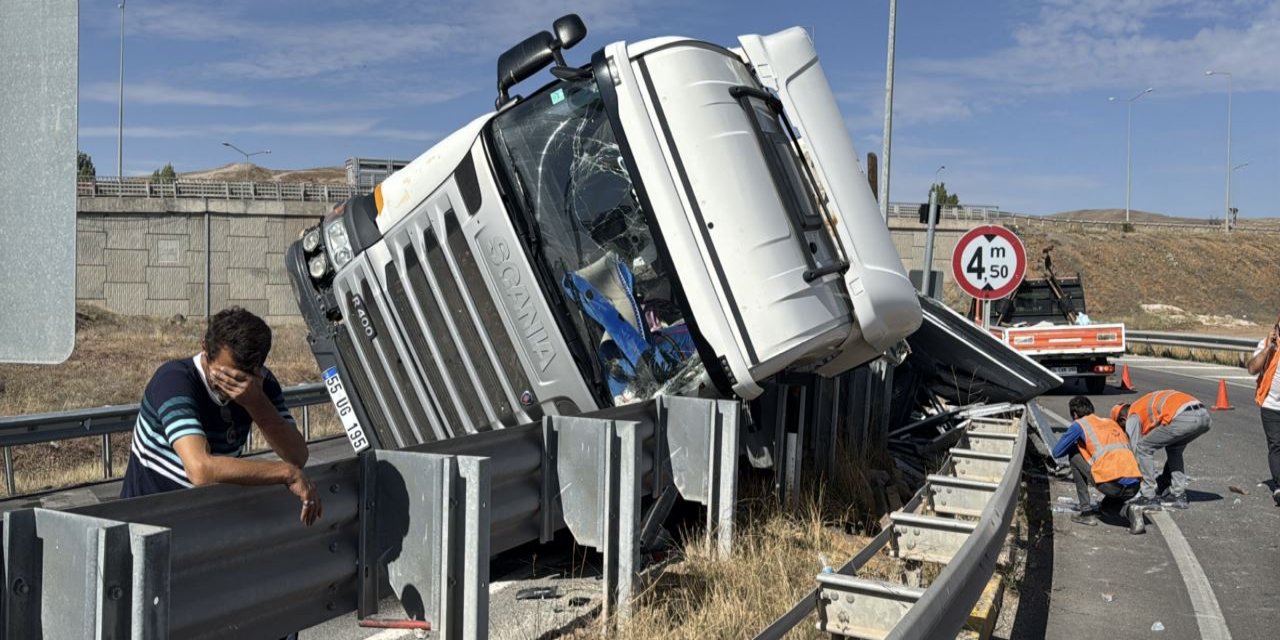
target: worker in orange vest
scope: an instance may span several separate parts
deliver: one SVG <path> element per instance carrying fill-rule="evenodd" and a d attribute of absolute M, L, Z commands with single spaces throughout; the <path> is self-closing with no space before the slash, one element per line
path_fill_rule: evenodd
<path fill-rule="evenodd" d="M 1262 340 L 1247 365 L 1250 374 L 1257 376 L 1255 399 L 1260 408 L 1261 420 L 1267 444 L 1269 466 L 1272 479 L 1272 495 L 1276 505 L 1280 507 L 1280 365 L 1280 358 L 1277 353 L 1280 342 L 1280 319 L 1267 337 Z"/>
<path fill-rule="evenodd" d="M 1069 410 L 1073 421 L 1053 449 L 1052 456 L 1058 458 L 1069 456 L 1081 512 L 1071 518 L 1073 522 L 1091 526 L 1097 526 L 1099 512 L 1114 513 L 1123 510 L 1133 533 L 1140 533 L 1145 529 L 1141 510 L 1125 503 L 1139 493 L 1141 473 L 1125 432 L 1115 421 L 1096 415 L 1092 402 L 1087 397 L 1077 396 L 1069 401 Z M 1089 491 L 1089 484 L 1094 485 L 1104 496 L 1099 509 L 1093 509 Z"/>
<path fill-rule="evenodd" d="M 1186 494 L 1187 482 L 1185 471 L 1184 452 L 1187 445 L 1210 429 L 1211 419 L 1208 411 L 1203 403 L 1191 395 L 1174 390 L 1161 390 L 1148 393 L 1129 404 L 1121 403 L 1112 408 L 1112 416 L 1115 421 L 1124 424 L 1142 473 L 1141 494 L 1133 503 L 1148 509 L 1159 509 L 1161 505 L 1176 509 L 1187 509 L 1189 505 Z M 1166 452 L 1166 461 L 1162 471 L 1157 475 L 1156 452 L 1162 449 Z"/>

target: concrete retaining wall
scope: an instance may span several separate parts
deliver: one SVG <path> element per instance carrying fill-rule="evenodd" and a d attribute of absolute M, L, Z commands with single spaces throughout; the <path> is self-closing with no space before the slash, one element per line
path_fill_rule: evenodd
<path fill-rule="evenodd" d="M 77 301 L 96 304 L 121 314 L 167 317 L 175 314 L 204 316 L 206 255 L 205 238 L 206 213 L 211 226 L 211 266 L 210 294 L 213 310 L 239 304 L 273 323 L 298 321 L 298 313 L 284 267 L 284 250 L 304 229 L 317 223 L 333 205 L 321 202 L 81 197 L 78 202 L 77 243 Z"/>

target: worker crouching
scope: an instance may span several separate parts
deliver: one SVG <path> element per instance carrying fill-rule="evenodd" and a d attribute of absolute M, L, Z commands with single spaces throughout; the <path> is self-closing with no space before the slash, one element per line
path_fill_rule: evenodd
<path fill-rule="evenodd" d="M 1131 533 L 1141 533 L 1146 529 L 1142 510 L 1128 502 L 1139 494 L 1142 474 L 1125 432 L 1116 421 L 1095 415 L 1093 403 L 1086 397 L 1078 396 L 1069 401 L 1069 410 L 1073 421 L 1052 452 L 1054 458 L 1069 457 L 1073 477 L 1076 487 L 1080 512 L 1072 518 L 1072 522 L 1096 527 L 1100 515 L 1113 515 L 1127 519 Z M 1093 506 L 1089 488 L 1092 484 L 1104 497 L 1097 509 Z"/>

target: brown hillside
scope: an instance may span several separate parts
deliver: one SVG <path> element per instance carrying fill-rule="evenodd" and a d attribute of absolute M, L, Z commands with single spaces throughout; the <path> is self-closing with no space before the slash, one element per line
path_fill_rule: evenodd
<path fill-rule="evenodd" d="M 1041 277 L 1041 250 L 1053 243 L 1054 268 L 1059 275 L 1082 273 L 1090 316 L 1097 320 L 1130 320 L 1156 329 L 1162 319 L 1143 312 L 1141 304 L 1161 304 L 1179 307 L 1193 314 L 1228 315 L 1257 322 L 1265 329 L 1280 311 L 1280 251 L 1276 251 L 1277 236 L 1268 234 L 1154 231 L 1140 230 L 1136 232 L 1017 229 L 1027 248 L 1029 258 L 1028 277 Z"/>
<path fill-rule="evenodd" d="M 259 182 L 274 182 L 332 184 L 346 184 L 345 168 L 339 167 L 323 167 L 307 169 L 269 169 L 250 163 L 239 162 L 211 169 L 178 174 L 181 179 L 224 181 L 240 181 L 248 179 Z"/>

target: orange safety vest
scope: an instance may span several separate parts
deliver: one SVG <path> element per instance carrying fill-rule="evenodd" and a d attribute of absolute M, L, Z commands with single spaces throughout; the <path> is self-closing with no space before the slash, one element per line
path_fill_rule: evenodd
<path fill-rule="evenodd" d="M 1280 364 L 1280 351 L 1273 353 L 1262 373 L 1257 378 L 1257 387 L 1255 397 L 1256 404 L 1262 406 L 1270 393 L 1271 387 L 1274 380 L 1278 364 Z M 1263 349 L 1267 349 L 1266 344 Z"/>
<path fill-rule="evenodd" d="M 1153 429 L 1168 424 L 1176 415 L 1181 408 L 1190 403 L 1199 402 L 1196 398 L 1188 394 L 1173 390 L 1162 390 L 1147 394 L 1132 403 L 1129 410 L 1129 416 L 1136 416 L 1141 424 L 1141 434 L 1145 436 Z"/>
<path fill-rule="evenodd" d="M 1141 474 L 1135 457 L 1129 446 L 1129 441 L 1124 431 L 1115 421 L 1094 415 L 1089 415 L 1077 420 L 1085 436 L 1079 446 L 1082 457 L 1091 465 L 1091 472 L 1096 485 L 1122 478 L 1140 478 Z"/>

